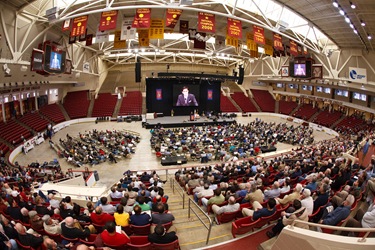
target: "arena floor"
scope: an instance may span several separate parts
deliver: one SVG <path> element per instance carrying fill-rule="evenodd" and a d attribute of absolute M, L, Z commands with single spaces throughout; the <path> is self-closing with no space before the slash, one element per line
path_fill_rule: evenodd
<path fill-rule="evenodd" d="M 83 132 L 95 129 L 100 130 L 120 130 L 124 129 L 140 133 L 141 137 L 141 141 L 136 148 L 136 153 L 131 155 L 130 159 L 120 159 L 117 164 L 111 163 L 107 161 L 98 165 L 86 165 L 92 170 L 98 171 L 100 179 L 96 184 L 100 186 L 110 186 L 116 182 L 121 178 L 123 173 L 127 170 L 137 171 L 142 170 L 175 169 L 181 166 L 170 166 L 166 167 L 161 165 L 160 161 L 151 151 L 149 140 L 151 136 L 148 129 L 142 128 L 142 122 L 133 122 L 129 123 L 123 122 L 109 122 L 89 123 L 84 123 L 72 125 L 61 130 L 54 135 L 52 139 L 57 144 L 60 138 L 65 139 L 67 134 L 73 137 L 77 137 L 79 132 Z M 59 158 L 54 150 L 50 148 L 49 144 L 47 141 L 33 148 L 26 154 L 18 154 L 15 160 L 22 165 L 27 165 L 32 162 L 38 161 L 39 163 L 48 162 L 56 158 L 58 159 L 63 171 L 67 171 L 72 166 L 65 161 L 65 159 Z M 268 116 L 264 114 L 255 114 L 250 117 L 242 117 L 238 116 L 236 119 L 238 123 L 246 124 L 258 118 L 268 122 L 285 123 L 297 125 L 296 123 L 272 116 Z M 334 136 L 330 135 L 325 132 L 318 131 L 314 131 L 315 141 L 334 138 Z M 290 150 L 293 146 L 279 142 L 276 146 L 277 152 Z M 200 165 L 200 162 L 188 162 L 184 166 Z"/>

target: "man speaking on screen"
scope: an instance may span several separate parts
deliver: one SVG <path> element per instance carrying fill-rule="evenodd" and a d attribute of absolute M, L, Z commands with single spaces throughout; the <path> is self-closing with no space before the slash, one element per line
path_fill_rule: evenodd
<path fill-rule="evenodd" d="M 61 69 L 60 64 L 60 62 L 58 58 L 57 59 L 57 55 L 58 54 L 54 53 L 54 56 L 52 60 L 50 68 L 53 69 L 59 70 Z"/>
<path fill-rule="evenodd" d="M 198 104 L 194 95 L 195 94 L 189 94 L 189 91 L 188 87 L 184 86 L 182 89 L 182 92 L 178 97 L 177 101 L 176 106 L 198 106 Z"/>

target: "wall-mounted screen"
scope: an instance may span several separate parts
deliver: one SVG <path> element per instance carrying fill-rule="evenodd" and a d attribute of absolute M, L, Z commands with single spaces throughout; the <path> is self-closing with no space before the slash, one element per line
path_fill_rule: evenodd
<path fill-rule="evenodd" d="M 348 97 L 348 91 L 346 90 L 342 90 L 338 89 L 337 88 L 336 93 L 337 96 L 341 96 Z"/>
<path fill-rule="evenodd" d="M 329 94 L 331 93 L 331 88 L 326 88 L 328 87 L 324 88 L 324 93 Z"/>
<path fill-rule="evenodd" d="M 366 94 L 356 93 L 358 92 L 353 92 L 353 99 L 364 101 L 368 100 L 367 99 L 367 95 Z"/>
<path fill-rule="evenodd" d="M 48 72 L 49 73 L 64 73 L 65 71 L 65 62 L 66 52 L 61 49 L 58 45 L 50 43 L 45 43 L 44 48 L 44 71 Z"/>
<path fill-rule="evenodd" d="M 173 88 L 174 106 L 199 106 L 198 100 L 200 95 L 200 87 L 199 85 L 185 84 L 175 84 L 174 83 Z"/>
<path fill-rule="evenodd" d="M 276 87 L 279 88 L 284 88 L 284 84 L 282 83 L 276 83 Z"/>
<path fill-rule="evenodd" d="M 306 64 L 302 63 L 298 63 L 294 64 L 294 76 L 306 76 Z"/>

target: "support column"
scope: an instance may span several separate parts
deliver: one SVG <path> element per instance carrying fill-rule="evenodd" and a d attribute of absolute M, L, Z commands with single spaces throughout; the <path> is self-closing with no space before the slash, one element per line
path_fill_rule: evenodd
<path fill-rule="evenodd" d="M 37 99 L 39 95 L 38 94 L 35 90 L 34 94 L 35 92 L 35 109 L 37 112 L 38 108 L 38 103 Z"/>

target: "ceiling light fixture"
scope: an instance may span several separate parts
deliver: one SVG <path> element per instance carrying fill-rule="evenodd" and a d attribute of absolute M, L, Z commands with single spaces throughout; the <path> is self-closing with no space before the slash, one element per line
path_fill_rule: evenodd
<path fill-rule="evenodd" d="M 358 34 L 358 31 L 355 29 L 353 30 L 355 34 Z"/>
<path fill-rule="evenodd" d="M 350 5 L 352 9 L 355 9 L 356 7 L 356 5 L 352 2 L 350 0 Z"/>
<path fill-rule="evenodd" d="M 362 26 L 366 26 L 366 23 L 362 20 L 360 21 Z"/>
<path fill-rule="evenodd" d="M 354 29 L 354 25 L 351 23 L 348 25 L 353 29 Z"/>
<path fill-rule="evenodd" d="M 338 4 L 337 0 L 334 0 L 332 4 L 333 4 L 334 7 L 338 8 L 339 4 Z"/>
<path fill-rule="evenodd" d="M 345 21 L 348 23 L 350 23 L 350 20 L 348 16 L 345 16 Z"/>
<path fill-rule="evenodd" d="M 339 13 L 344 16 L 345 14 L 344 10 L 341 8 L 340 7 Z"/>
<path fill-rule="evenodd" d="M 372 38 L 372 37 L 369 33 L 368 35 L 368 39 L 371 40 Z"/>

